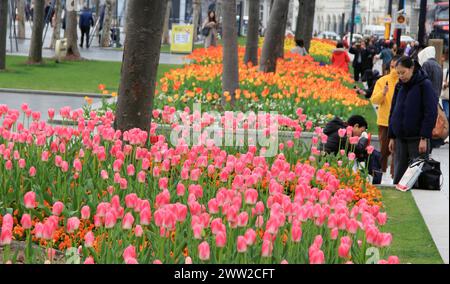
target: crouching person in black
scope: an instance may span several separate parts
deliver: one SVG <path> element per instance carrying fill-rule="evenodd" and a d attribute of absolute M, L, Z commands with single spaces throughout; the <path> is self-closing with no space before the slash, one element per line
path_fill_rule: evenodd
<path fill-rule="evenodd" d="M 359 162 L 366 162 L 369 158 L 368 165 L 369 174 L 373 177 L 373 184 L 380 184 L 382 179 L 381 160 L 381 153 L 375 149 L 370 156 L 367 151 L 367 147 L 369 146 L 370 140 L 366 132 L 368 124 L 364 117 L 358 115 L 354 115 L 345 122 L 338 117 L 336 117 L 326 125 L 323 132 L 328 136 L 327 142 L 324 146 L 324 151 L 330 154 L 339 154 L 340 150 L 350 149 L 350 147 L 346 147 L 349 138 L 346 132 L 348 126 L 352 127 L 351 137 L 359 137 L 358 142 L 355 146 L 354 152 L 356 156 L 356 160 Z"/>

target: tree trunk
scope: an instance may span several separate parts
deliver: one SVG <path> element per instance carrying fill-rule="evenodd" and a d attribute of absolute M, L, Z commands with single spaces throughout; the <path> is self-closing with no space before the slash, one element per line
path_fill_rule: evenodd
<path fill-rule="evenodd" d="M 18 27 L 18 38 L 21 39 L 25 39 L 26 35 L 25 24 L 25 0 L 18 0 L 17 3 L 17 7 L 18 13 L 17 17 Z"/>
<path fill-rule="evenodd" d="M 127 18 L 128 32 L 125 41 L 120 85 L 116 115 L 115 128 L 124 131 L 135 128 L 150 131 L 152 109 L 158 68 L 165 12 L 167 5 L 167 0 L 133 0 L 128 2 L 128 13 Z"/>
<path fill-rule="evenodd" d="M 162 44 L 169 44 L 170 42 L 169 26 L 170 22 L 170 18 L 172 6 L 172 0 L 168 0 L 166 12 L 164 22 L 164 27 L 163 31 Z"/>
<path fill-rule="evenodd" d="M 44 23 L 44 10 L 45 0 L 35 0 L 34 3 L 33 28 L 32 35 L 31 43 L 29 53 L 28 64 L 39 64 L 43 63 L 42 56 L 43 37 Z"/>
<path fill-rule="evenodd" d="M 78 46 L 77 27 L 77 12 L 78 11 L 74 10 L 72 11 L 68 11 L 67 18 L 67 23 L 66 27 L 67 33 L 67 53 L 66 58 L 71 60 L 75 60 L 80 59 L 81 56 L 79 50 Z"/>
<path fill-rule="evenodd" d="M 6 43 L 7 37 L 8 9 L 8 1 L 1 1 L 0 6 L 0 70 L 5 70 L 6 66 Z"/>
<path fill-rule="evenodd" d="M 276 42 L 278 43 L 276 48 L 277 52 L 277 58 L 284 58 L 284 51 L 285 37 L 286 39 L 285 33 L 287 25 L 287 21 L 286 20 L 283 24 L 282 31 L 282 36 L 280 37 L 280 41 Z M 288 16 L 288 9 L 287 9 L 284 16 L 287 18 Z"/>
<path fill-rule="evenodd" d="M 216 3 L 216 19 L 220 25 L 221 22 L 222 10 L 222 0 L 217 0 Z"/>
<path fill-rule="evenodd" d="M 201 0 L 193 0 L 193 25 L 194 27 L 193 42 L 194 45 L 197 40 L 198 34 L 198 29 L 200 18 L 202 2 Z"/>
<path fill-rule="evenodd" d="M 250 61 L 255 67 L 258 63 L 258 54 L 259 32 L 259 0 L 249 0 L 249 14 L 248 31 L 247 36 L 246 51 L 244 61 L 247 65 Z"/>
<path fill-rule="evenodd" d="M 115 0 L 106 0 L 105 5 L 106 5 L 105 9 L 105 14 L 102 32 L 102 41 L 101 46 L 104 47 L 109 47 L 110 45 L 110 37 L 112 24 L 113 10 Z"/>
<path fill-rule="evenodd" d="M 238 53 L 238 41 L 237 37 L 236 14 L 236 0 L 227 0 L 222 2 L 223 22 L 223 75 L 222 80 L 223 88 L 223 92 L 229 92 L 231 99 L 231 104 L 234 105 L 235 95 L 234 95 L 239 86 Z M 222 100 L 223 106 L 226 102 L 226 99 L 223 95 Z"/>
<path fill-rule="evenodd" d="M 61 28 L 62 24 L 61 18 L 62 14 L 62 5 L 61 0 L 56 0 L 55 7 L 55 25 L 53 31 L 52 38 L 51 42 L 50 49 L 54 49 L 56 44 L 56 41 L 60 39 Z"/>
<path fill-rule="evenodd" d="M 309 51 L 310 46 L 313 32 L 314 19 L 315 11 L 315 0 L 299 0 L 299 8 L 297 22 L 296 27 L 295 38 L 296 40 L 303 39 L 305 43 L 305 48 Z"/>
<path fill-rule="evenodd" d="M 265 36 L 262 52 L 260 64 L 260 71 L 265 72 L 276 72 L 277 55 L 279 55 L 278 48 L 280 43 L 285 35 L 283 29 L 286 25 L 287 19 L 287 12 L 289 5 L 289 0 L 275 0 L 270 15 Z"/>

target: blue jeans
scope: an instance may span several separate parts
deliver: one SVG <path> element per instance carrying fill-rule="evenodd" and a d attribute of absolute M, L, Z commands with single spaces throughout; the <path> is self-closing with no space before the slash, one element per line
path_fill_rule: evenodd
<path fill-rule="evenodd" d="M 449 119 L 449 100 L 442 100 L 443 109 L 446 115 L 447 119 Z"/>

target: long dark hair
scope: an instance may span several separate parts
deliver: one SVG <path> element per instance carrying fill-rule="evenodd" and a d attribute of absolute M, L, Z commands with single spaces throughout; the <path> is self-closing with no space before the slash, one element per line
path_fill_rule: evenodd
<path fill-rule="evenodd" d="M 396 64 L 396 67 L 399 66 L 410 69 L 414 67 L 414 69 L 413 73 L 415 74 L 421 67 L 419 63 L 415 60 L 411 58 L 408 56 L 403 56 L 399 58 Z"/>
<path fill-rule="evenodd" d="M 217 22 L 216 19 L 216 14 L 214 10 L 212 10 L 208 12 L 208 22 Z M 213 15 L 215 16 L 211 17 L 211 13 L 215 14 Z"/>

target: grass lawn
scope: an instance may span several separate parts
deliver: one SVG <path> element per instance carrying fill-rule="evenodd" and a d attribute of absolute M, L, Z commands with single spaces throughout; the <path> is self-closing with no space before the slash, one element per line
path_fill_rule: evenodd
<path fill-rule="evenodd" d="M 426 264 L 442 264 L 443 262 L 424 220 L 415 202 L 411 192 L 404 193 L 393 189 L 382 189 L 384 205 L 388 214 L 388 221 L 383 230 L 393 234 L 393 241 L 392 246 L 389 252 L 390 255 L 397 255 L 400 259 L 401 263 Z"/>
<path fill-rule="evenodd" d="M 15 56 L 7 56 L 7 71 L 0 73 L 0 88 L 9 88 L 41 90 L 79 92 L 94 93 L 98 92 L 98 84 L 104 84 L 110 90 L 117 90 L 120 78 L 121 62 L 90 61 L 74 62 L 65 62 L 57 64 L 54 60 L 46 59 L 46 64 L 41 66 L 30 66 L 25 64 L 27 57 Z M 158 78 L 171 69 L 181 67 L 178 65 L 159 65 Z"/>

